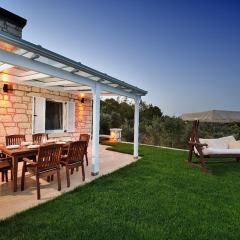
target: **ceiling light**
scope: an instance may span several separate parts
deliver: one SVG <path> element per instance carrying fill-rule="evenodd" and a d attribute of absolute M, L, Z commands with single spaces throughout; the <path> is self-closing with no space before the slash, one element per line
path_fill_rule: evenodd
<path fill-rule="evenodd" d="M 12 68 L 13 67 L 15 66 L 8 64 L 2 64 L 0 67 L 0 71 L 1 71 Z"/>

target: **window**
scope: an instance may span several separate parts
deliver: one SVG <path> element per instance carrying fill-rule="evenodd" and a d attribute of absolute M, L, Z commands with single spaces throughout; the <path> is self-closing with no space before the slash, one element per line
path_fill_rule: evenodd
<path fill-rule="evenodd" d="M 46 104 L 45 123 L 45 129 L 46 131 L 57 130 L 63 130 L 63 102 L 58 102 L 46 100 Z"/>
<path fill-rule="evenodd" d="M 50 133 L 73 132 L 75 131 L 75 101 L 67 101 L 66 102 L 56 101 L 52 99 L 48 99 L 34 95 L 33 100 L 33 133 L 43 133 L 47 132 Z"/>

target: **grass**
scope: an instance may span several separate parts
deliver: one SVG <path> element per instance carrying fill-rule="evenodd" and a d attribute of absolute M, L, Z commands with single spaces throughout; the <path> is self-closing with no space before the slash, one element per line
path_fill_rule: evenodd
<path fill-rule="evenodd" d="M 240 239 L 239 227 L 240 223 L 240 165 L 236 163 L 219 164 L 208 164 L 213 174 L 207 174 L 190 167 L 185 163 L 187 152 L 178 151 L 142 146 L 139 153 L 144 157 L 137 162 L 114 173 L 88 184 L 47 203 L 17 215 L 0 223 L 0 239 L 112 239 L 216 239 Z M 114 151 L 132 152 L 132 145 L 118 144 L 113 147 Z"/>

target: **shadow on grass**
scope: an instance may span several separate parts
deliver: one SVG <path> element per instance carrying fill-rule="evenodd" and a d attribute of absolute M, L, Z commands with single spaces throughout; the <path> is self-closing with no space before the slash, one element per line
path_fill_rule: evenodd
<path fill-rule="evenodd" d="M 129 152 L 127 151 L 121 150 L 117 150 L 111 147 L 107 147 L 106 150 L 115 152 L 126 153 L 124 154 L 129 154 Z M 143 154 L 139 154 L 139 157 L 143 157 L 144 155 Z"/>
<path fill-rule="evenodd" d="M 131 143 L 130 145 L 119 143 L 103 142 L 101 142 L 102 145 L 109 146 L 105 149 L 107 150 L 115 152 L 126 153 L 124 154 L 129 154 L 133 153 L 133 146 Z M 139 151 L 139 157 L 143 157 L 144 155 L 143 153 Z M 121 146 L 120 148 L 118 147 Z"/>
<path fill-rule="evenodd" d="M 209 159 L 205 161 L 207 167 L 212 175 L 220 176 L 232 174 L 239 174 L 240 172 L 240 162 L 238 162 L 234 159 Z M 200 165 L 200 161 L 196 161 L 194 162 Z"/>

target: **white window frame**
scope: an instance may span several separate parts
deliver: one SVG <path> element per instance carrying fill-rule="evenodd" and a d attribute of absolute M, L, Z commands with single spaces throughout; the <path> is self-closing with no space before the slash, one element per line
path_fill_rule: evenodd
<path fill-rule="evenodd" d="M 46 97 L 46 102 L 49 101 L 61 103 L 63 104 L 63 129 L 51 130 L 45 130 L 45 132 L 50 134 L 53 133 L 63 133 L 67 132 L 66 128 L 67 124 L 67 107 L 66 109 L 67 102 L 65 101 L 58 100 L 47 98 Z M 45 122 L 46 120 L 46 115 L 45 117 Z M 45 107 L 46 109 L 46 106 Z"/>

